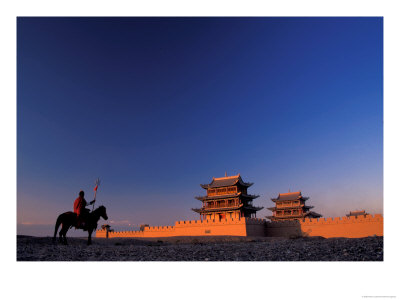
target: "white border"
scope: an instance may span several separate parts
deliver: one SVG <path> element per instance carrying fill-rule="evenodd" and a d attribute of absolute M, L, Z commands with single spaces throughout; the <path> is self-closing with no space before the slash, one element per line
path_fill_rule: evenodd
<path fill-rule="evenodd" d="M 2 223 L 9 227 L 2 238 L 1 257 L 1 294 L 8 294 L 7 298 L 30 299 L 68 299 L 72 297 L 98 299 L 154 298 L 191 299 L 235 299 L 240 298 L 303 299 L 361 299 L 363 295 L 377 296 L 398 295 L 397 271 L 399 250 L 397 219 L 399 215 L 397 192 L 400 148 L 398 140 L 399 84 L 399 41 L 398 37 L 399 19 L 394 1 L 278 1 L 274 2 L 260 1 L 114 1 L 30 1 L 1 1 L 1 73 L 2 93 L 0 114 L 2 145 L 1 167 L 2 212 L 16 211 L 16 170 L 15 166 L 16 158 L 16 95 L 16 16 L 384 16 L 384 36 L 385 40 L 384 57 L 385 99 L 384 106 L 385 126 L 384 171 L 385 261 L 381 263 L 271 263 L 56 263 L 16 263 L 15 241 L 16 237 L 16 217 L 7 213 Z"/>

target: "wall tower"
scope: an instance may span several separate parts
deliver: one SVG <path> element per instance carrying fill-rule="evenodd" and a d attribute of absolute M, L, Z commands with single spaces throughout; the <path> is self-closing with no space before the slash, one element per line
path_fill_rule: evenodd
<path fill-rule="evenodd" d="M 277 198 L 270 199 L 275 203 L 275 207 L 267 208 L 273 212 L 273 216 L 266 216 L 272 221 L 299 220 L 307 218 L 319 218 L 323 216 L 310 210 L 315 207 L 311 206 L 307 206 L 304 202 L 310 198 L 308 197 L 303 197 L 300 190 L 297 192 L 291 192 L 287 193 L 279 194 Z"/>
<path fill-rule="evenodd" d="M 247 189 L 254 184 L 244 182 L 239 174 L 234 176 L 226 176 L 218 178 L 213 178 L 210 184 L 201 184 L 201 187 L 207 191 L 207 196 L 194 197 L 202 202 L 202 207 L 191 209 L 200 214 L 200 219 L 207 220 L 222 220 L 226 218 L 256 217 L 256 212 L 262 209 L 264 207 L 256 207 L 252 205 L 252 200 L 260 196 L 257 195 L 252 195 L 247 193 Z"/>

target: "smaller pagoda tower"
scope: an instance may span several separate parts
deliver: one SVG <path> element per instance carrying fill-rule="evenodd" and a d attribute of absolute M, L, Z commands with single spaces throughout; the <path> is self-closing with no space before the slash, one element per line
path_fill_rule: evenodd
<path fill-rule="evenodd" d="M 272 221 L 298 220 L 300 220 L 307 218 L 318 218 L 323 216 L 310 210 L 315 207 L 311 206 L 307 206 L 304 202 L 310 198 L 308 197 L 303 197 L 300 190 L 297 192 L 292 192 L 279 194 L 277 198 L 270 198 L 275 203 L 275 207 L 267 208 L 273 212 L 273 216 L 266 216 Z"/>

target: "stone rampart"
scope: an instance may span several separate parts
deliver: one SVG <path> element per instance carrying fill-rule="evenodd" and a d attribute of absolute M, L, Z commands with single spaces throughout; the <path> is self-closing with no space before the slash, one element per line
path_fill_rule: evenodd
<path fill-rule="evenodd" d="M 307 219 L 300 221 L 268 222 L 266 224 L 266 236 L 282 236 L 286 237 L 295 236 L 322 236 L 326 238 L 337 237 L 357 238 L 375 235 L 379 236 L 383 236 L 383 217 L 379 214 L 374 215 L 356 216 L 331 218 Z"/>
<path fill-rule="evenodd" d="M 216 220 L 189 220 L 177 221 L 174 226 L 161 226 L 145 227 L 143 231 L 125 231 L 109 232 L 109 238 L 117 237 L 148 238 L 183 236 L 268 236 L 272 237 L 315 236 L 322 236 L 326 238 L 337 237 L 357 238 L 375 235 L 379 236 L 383 236 L 383 217 L 379 214 L 354 217 L 356 216 L 336 218 L 331 218 L 307 219 L 300 221 L 267 222 L 263 219 L 249 218 L 231 218 L 218 221 Z M 97 230 L 96 237 L 106 237 L 106 230 Z"/>
<path fill-rule="evenodd" d="M 145 227 L 143 231 L 123 231 L 109 232 L 109 238 L 118 237 L 135 237 L 139 238 L 183 236 L 265 236 L 265 220 L 252 218 L 228 218 L 230 219 L 219 220 L 192 220 L 176 221 L 174 226 L 163 226 Z M 96 237 L 106 237 L 106 230 L 96 230 Z"/>

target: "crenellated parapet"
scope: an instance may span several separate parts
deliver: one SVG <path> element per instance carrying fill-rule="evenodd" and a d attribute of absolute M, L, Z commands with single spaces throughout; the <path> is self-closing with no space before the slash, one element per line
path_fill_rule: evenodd
<path fill-rule="evenodd" d="M 380 214 L 376 214 L 374 215 L 350 216 L 346 216 L 333 218 L 329 218 L 309 219 L 301 220 L 300 223 L 305 225 L 318 224 L 320 225 L 325 224 L 327 225 L 332 224 L 344 224 L 357 223 L 378 222 L 382 222 L 384 217 Z"/>
<path fill-rule="evenodd" d="M 210 220 L 184 220 L 175 222 L 175 227 L 179 227 L 194 226 L 222 226 L 228 224 L 245 224 L 247 218 L 225 218 L 227 219 L 217 220 L 212 219 Z"/>
<path fill-rule="evenodd" d="M 383 236 L 383 217 L 380 213 L 375 215 L 353 216 L 347 217 L 325 218 L 284 221 L 280 222 L 266 222 L 266 236 L 320 236 L 328 238 L 333 237 L 340 237 L 357 238 L 375 235 L 379 236 Z"/>
<path fill-rule="evenodd" d="M 257 218 L 245 218 L 246 220 L 246 224 L 251 225 L 263 225 L 267 222 L 266 221 L 265 219 Z"/>
<path fill-rule="evenodd" d="M 279 236 L 285 237 L 300 236 L 320 236 L 328 238 L 333 237 L 343 237 L 354 238 L 365 237 L 374 235 L 383 236 L 383 216 L 379 214 L 373 215 L 327 218 L 319 218 L 300 220 L 291 220 L 276 222 L 268 222 L 264 219 L 254 218 L 229 218 L 221 220 L 184 220 L 176 221 L 174 226 L 154 226 L 146 227 L 142 230 L 134 231 L 119 231 L 109 232 L 109 238 L 122 237 L 142 238 L 161 237 L 184 236 Z M 106 230 L 98 230 L 95 237 L 106 238 Z"/>
<path fill-rule="evenodd" d="M 182 236 L 255 236 L 265 236 L 265 219 L 247 218 L 228 218 L 221 220 L 184 220 L 176 221 L 174 226 L 154 226 L 146 227 L 142 230 L 134 231 L 115 231 L 109 233 L 109 238 L 120 237 L 159 237 Z M 99 230 L 96 233 L 96 237 L 106 238 L 106 230 Z"/>

